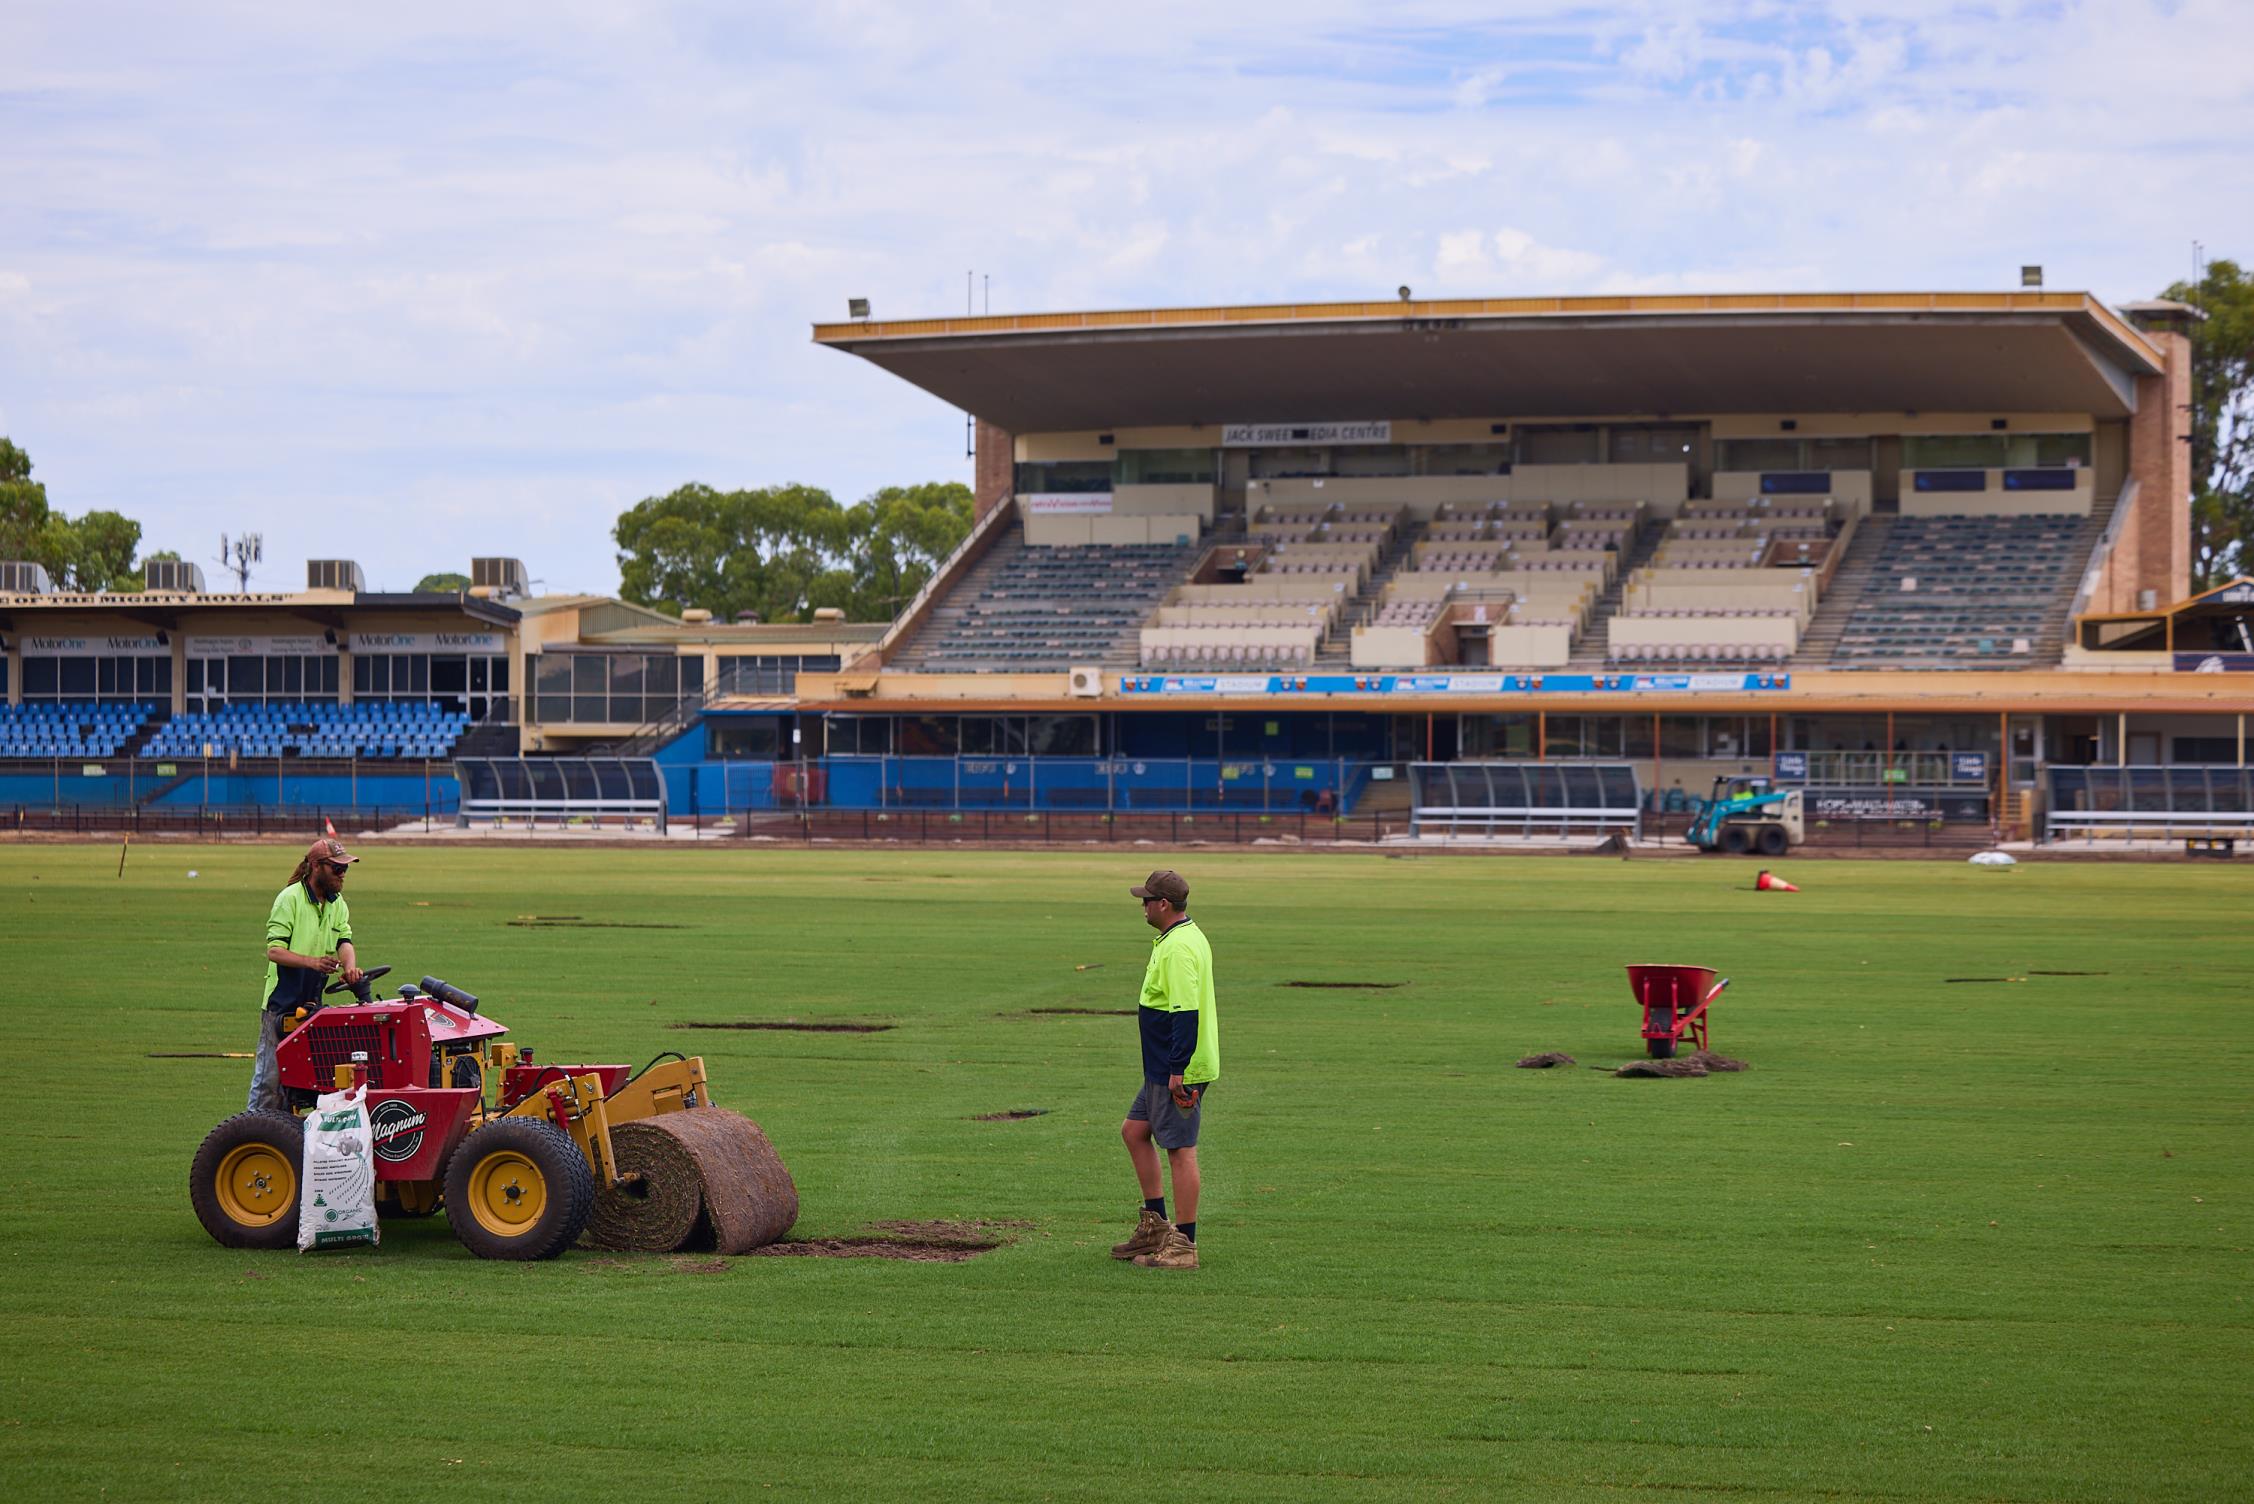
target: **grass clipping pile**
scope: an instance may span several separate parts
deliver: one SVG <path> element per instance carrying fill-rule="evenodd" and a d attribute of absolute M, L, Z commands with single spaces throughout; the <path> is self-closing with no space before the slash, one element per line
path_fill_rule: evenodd
<path fill-rule="evenodd" d="M 749 1119 L 727 1109 L 703 1107 L 615 1126 L 610 1133 L 622 1184 L 599 1189 L 583 1241 L 594 1247 L 623 1251 L 668 1252 L 689 1248 L 739 1255 L 778 1241 L 798 1218 L 798 1198 L 793 1179 L 762 1130 Z"/>

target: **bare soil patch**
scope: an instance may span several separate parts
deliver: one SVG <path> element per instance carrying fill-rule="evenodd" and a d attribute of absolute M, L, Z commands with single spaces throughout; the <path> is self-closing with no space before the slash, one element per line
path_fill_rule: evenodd
<path fill-rule="evenodd" d="M 1353 981 L 1288 980 L 1277 984 L 1289 988 L 1332 990 L 1389 990 L 1407 986 L 1406 981 Z"/>
<path fill-rule="evenodd" d="M 676 930 L 689 928 L 684 924 L 669 922 L 652 922 L 588 920 L 578 916 L 518 916 L 505 922 L 510 927 L 544 928 L 553 927 L 658 930 Z"/>
<path fill-rule="evenodd" d="M 1685 1058 L 1702 1066 L 1709 1072 L 1743 1072 L 1751 1067 L 1744 1061 L 1724 1056 L 1708 1050 L 1698 1050 Z"/>
<path fill-rule="evenodd" d="M 840 1258 L 877 1258 L 916 1262 L 965 1262 L 1014 1241 L 1012 1233 L 1029 1225 L 1021 1221 L 891 1220 L 871 1223 L 872 1233 L 841 1238 L 786 1240 L 754 1250 L 754 1256 Z"/>
<path fill-rule="evenodd" d="M 1136 1010 L 1123 1008 L 1049 1007 L 1041 1007 L 1025 1010 L 1028 1015 L 1054 1015 L 1122 1017 L 1133 1016 Z"/>
<path fill-rule="evenodd" d="M 972 1121 L 985 1122 L 1019 1121 L 1049 1114 L 1049 1109 L 1011 1109 L 975 1115 Z"/>
<path fill-rule="evenodd" d="M 889 1031 L 897 1026 L 887 1023 L 811 1022 L 793 1020 L 765 1021 L 687 1021 L 668 1024 L 668 1028 L 678 1030 L 718 1030 L 777 1031 L 823 1033 L 869 1033 Z"/>
<path fill-rule="evenodd" d="M 1546 1069 L 1561 1066 L 1570 1066 L 1577 1063 L 1574 1056 L 1560 1052 L 1548 1052 L 1521 1058 L 1516 1063 L 1516 1068 L 1525 1069 Z"/>
<path fill-rule="evenodd" d="M 1619 1067 L 1612 1072 L 1615 1077 L 1632 1078 L 1690 1078 L 1703 1077 L 1709 1074 L 1708 1067 L 1690 1058 L 1668 1060 L 1634 1060 Z"/>

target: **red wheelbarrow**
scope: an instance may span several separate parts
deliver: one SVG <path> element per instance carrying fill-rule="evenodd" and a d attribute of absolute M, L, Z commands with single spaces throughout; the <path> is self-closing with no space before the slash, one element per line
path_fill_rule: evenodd
<path fill-rule="evenodd" d="M 1651 1059 L 1673 1058 L 1678 1042 L 1688 1035 L 1698 1051 L 1708 1048 L 1708 1008 L 1730 983 L 1726 978 L 1717 981 L 1714 969 L 1691 965 L 1631 964 L 1626 967 L 1631 987 L 1643 1012 L 1642 1036 Z"/>

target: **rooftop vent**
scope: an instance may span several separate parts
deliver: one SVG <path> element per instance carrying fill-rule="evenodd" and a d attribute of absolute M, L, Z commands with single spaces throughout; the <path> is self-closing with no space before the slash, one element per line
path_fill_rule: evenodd
<path fill-rule="evenodd" d="M 363 573 L 356 562 L 348 560 L 309 560 L 307 566 L 307 588 L 318 590 L 341 590 L 362 594 L 366 589 Z"/>
<path fill-rule="evenodd" d="M 43 567 L 35 563 L 25 562 L 0 562 L 0 593 L 17 594 L 45 594 L 51 591 L 51 584 Z"/>
<path fill-rule="evenodd" d="M 144 566 L 145 588 L 151 592 L 202 594 L 206 588 L 199 564 L 180 560 L 150 560 Z"/>
<path fill-rule="evenodd" d="M 473 558 L 471 572 L 472 586 L 490 586 L 496 597 L 521 596 L 528 592 L 528 577 L 523 563 L 517 559 L 501 557 Z"/>

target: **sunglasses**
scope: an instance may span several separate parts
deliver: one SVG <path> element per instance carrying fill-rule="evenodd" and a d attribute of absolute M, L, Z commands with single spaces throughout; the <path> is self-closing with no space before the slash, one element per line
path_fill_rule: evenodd
<path fill-rule="evenodd" d="M 321 867 L 330 872 L 341 875 L 345 873 L 349 864 L 327 861 L 320 862 Z"/>

